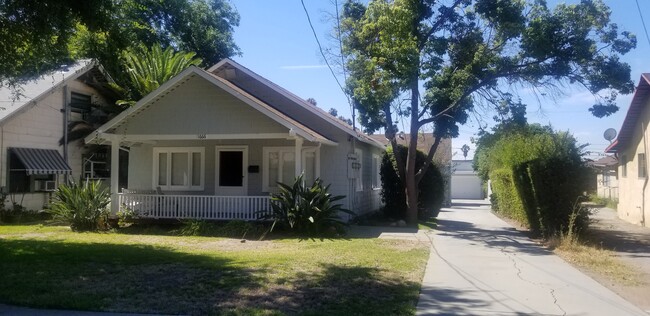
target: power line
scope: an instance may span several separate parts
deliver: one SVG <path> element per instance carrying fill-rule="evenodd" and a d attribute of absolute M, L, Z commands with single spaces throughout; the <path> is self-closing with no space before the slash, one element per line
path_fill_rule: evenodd
<path fill-rule="evenodd" d="M 343 93 L 346 97 L 352 109 L 352 103 L 349 96 L 344 89 L 335 73 L 330 64 L 325 54 L 316 32 L 314 28 L 307 9 L 305 5 L 304 0 L 301 0 L 301 3 L 311 29 L 318 46 L 321 54 L 327 66 L 335 80 L 337 84 Z M 353 118 L 353 129 L 356 130 L 356 123 Z M 338 17 L 338 5 L 337 7 L 337 19 Z M 352 113 L 354 119 L 354 109 Z"/>
<path fill-rule="evenodd" d="M 641 19 L 644 30 L 648 43 L 650 44 L 650 36 L 647 29 L 640 6 L 638 0 L 635 0 L 637 8 L 638 11 Z"/>

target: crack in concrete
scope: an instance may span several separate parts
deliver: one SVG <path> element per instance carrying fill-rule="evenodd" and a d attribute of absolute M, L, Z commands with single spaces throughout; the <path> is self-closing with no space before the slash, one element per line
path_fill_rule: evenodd
<path fill-rule="evenodd" d="M 517 263 L 515 259 L 516 255 L 507 251 L 506 250 L 506 246 L 502 246 L 504 247 L 499 247 L 500 252 L 502 253 L 512 262 L 513 266 L 517 271 L 516 275 L 519 279 L 523 281 L 549 290 L 549 293 L 553 299 L 553 304 L 562 312 L 562 316 L 566 316 L 567 312 L 561 307 L 555 294 L 556 289 L 551 287 L 546 286 L 540 283 L 534 282 L 523 277 L 522 276 L 523 271 L 522 270 Z M 514 242 L 519 244 L 519 242 L 510 238 L 504 238 Z M 491 236 L 496 239 L 503 237 Z M 487 243 L 486 241 L 483 242 Z"/>

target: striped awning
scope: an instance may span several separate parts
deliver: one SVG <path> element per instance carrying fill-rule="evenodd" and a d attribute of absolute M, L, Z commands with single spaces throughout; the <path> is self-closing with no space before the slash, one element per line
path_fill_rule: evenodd
<path fill-rule="evenodd" d="M 71 168 L 62 157 L 57 150 L 51 149 L 19 148 L 10 148 L 10 153 L 15 154 L 18 159 L 22 164 L 22 166 L 11 166 L 10 169 L 15 171 L 20 170 L 24 170 L 28 175 L 41 174 L 67 174 L 71 173 Z"/>

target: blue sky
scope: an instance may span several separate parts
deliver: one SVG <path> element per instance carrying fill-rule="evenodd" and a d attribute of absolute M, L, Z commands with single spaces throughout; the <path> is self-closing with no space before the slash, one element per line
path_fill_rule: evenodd
<path fill-rule="evenodd" d="M 240 26 L 235 29 L 235 39 L 243 54 L 233 59 L 261 75 L 304 98 L 314 98 L 323 109 L 336 108 L 340 114 L 350 118 L 350 109 L 345 96 L 341 91 L 320 54 L 305 13 L 299 0 L 231 0 L 241 16 Z M 600 119 L 593 117 L 587 110 L 594 102 L 593 96 L 586 91 L 570 87 L 565 90 L 566 94 L 553 99 L 542 99 L 540 104 L 532 99 L 523 101 L 528 102 L 528 121 L 552 125 L 555 129 L 568 130 L 582 143 L 591 144 L 587 149 L 596 153 L 604 150 L 608 143 L 602 136 L 605 129 L 612 127 L 618 130 L 621 126 L 631 100 L 631 94 L 618 97 L 619 112 L 609 117 Z M 612 9 L 612 20 L 619 25 L 619 30 L 628 30 L 637 35 L 637 48 L 622 58 L 632 67 L 632 78 L 637 84 L 642 72 L 650 72 L 650 45 L 646 38 L 636 5 L 635 0 L 604 0 Z M 332 47 L 331 34 L 334 22 L 331 18 L 334 11 L 334 0 L 306 0 L 305 3 L 319 39 L 324 47 Z M 463 159 L 459 148 L 464 144 L 468 144 L 473 149 L 470 139 L 477 132 L 478 124 L 473 120 L 460 127 L 461 133 L 459 137 L 452 140 L 454 159 Z M 650 1 L 640 0 L 639 3 L 647 24 L 650 28 Z M 550 6 L 557 1 L 549 1 Z M 578 1 L 565 1 L 571 4 Z M 599 158 L 595 154 L 591 158 Z"/>

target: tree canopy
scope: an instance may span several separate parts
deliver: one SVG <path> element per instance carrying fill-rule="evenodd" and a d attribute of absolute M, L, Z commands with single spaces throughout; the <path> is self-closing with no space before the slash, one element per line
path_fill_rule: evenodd
<path fill-rule="evenodd" d="M 142 45 L 149 47 L 158 43 L 164 47 L 172 47 L 177 50 L 194 52 L 206 64 L 213 64 L 222 59 L 240 53 L 239 49 L 233 41 L 233 28 L 239 24 L 239 15 L 227 0 L 94 0 L 84 1 L 60 0 L 8 0 L 0 2 L 0 40 L 3 44 L 0 50 L 0 82 L 11 82 L 21 77 L 39 74 L 58 66 L 63 62 L 81 58 L 97 58 L 119 82 L 127 81 L 122 73 L 120 57 L 122 52 Z"/>
<path fill-rule="evenodd" d="M 410 211 L 408 220 L 412 223 L 416 220 L 417 185 L 428 165 L 416 169 L 415 158 L 418 131 L 428 125 L 436 137 L 428 155 L 432 158 L 442 137 L 458 137 L 458 126 L 465 123 L 477 104 L 493 107 L 501 112 L 526 110 L 516 91 L 524 86 L 532 91 L 561 90 L 565 85 L 579 84 L 594 94 L 595 103 L 589 110 L 598 118 L 616 112 L 615 98 L 618 93 L 632 93 L 634 86 L 630 78 L 630 67 L 619 58 L 636 46 L 636 37 L 631 33 L 619 30 L 617 25 L 610 22 L 610 9 L 600 0 L 583 0 L 576 4 L 561 4 L 551 9 L 545 1 L 505 0 L 372 0 L 366 5 L 354 0 L 349 0 L 344 4 L 341 28 L 345 66 L 349 74 L 347 87 L 359 112 L 360 120 L 369 132 L 384 128 L 388 138 L 395 147 L 396 119 L 407 118 L 410 127 L 409 154 L 406 161 L 397 161 L 400 179 L 405 182 Z"/>

